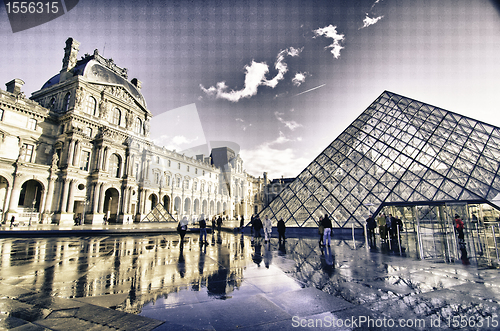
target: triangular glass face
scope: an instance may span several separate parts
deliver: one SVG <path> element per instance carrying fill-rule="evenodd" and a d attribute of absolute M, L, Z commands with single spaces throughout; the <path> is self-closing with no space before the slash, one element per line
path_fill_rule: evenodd
<path fill-rule="evenodd" d="M 165 209 L 161 203 L 158 203 L 143 219 L 141 222 L 177 222 L 169 212 Z"/>
<path fill-rule="evenodd" d="M 370 214 L 378 212 L 384 205 L 398 204 L 417 205 L 463 201 L 482 203 L 500 193 L 500 128 L 386 91 L 382 94 L 289 185 L 263 212 L 283 219 L 289 227 L 315 227 L 320 215 L 329 214 L 334 227 L 360 227 Z"/>

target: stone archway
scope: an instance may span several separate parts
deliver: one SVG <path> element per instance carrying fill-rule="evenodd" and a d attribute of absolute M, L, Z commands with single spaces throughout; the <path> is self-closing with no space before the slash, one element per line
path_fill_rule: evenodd
<path fill-rule="evenodd" d="M 191 200 L 190 198 L 186 198 L 184 202 L 184 206 L 183 211 L 185 215 L 190 215 L 191 213 Z"/>
<path fill-rule="evenodd" d="M 156 194 L 151 194 L 148 199 L 149 203 L 149 210 L 148 212 L 154 209 L 158 202 L 158 198 L 157 198 Z"/>
<path fill-rule="evenodd" d="M 179 197 L 175 197 L 174 202 L 174 214 L 180 214 L 181 210 L 181 198 Z"/>
<path fill-rule="evenodd" d="M 163 205 L 167 212 L 171 213 L 170 201 L 170 197 L 168 195 L 164 195 L 166 196 L 163 196 Z"/>
<path fill-rule="evenodd" d="M 26 213 L 26 211 L 36 213 L 38 213 L 40 208 L 40 202 L 42 191 L 42 185 L 37 181 L 33 179 L 27 181 L 22 184 L 18 202 L 18 208 L 22 208 Z"/>
<path fill-rule="evenodd" d="M 110 223 L 117 223 L 118 210 L 119 200 L 119 193 L 117 189 L 113 188 L 109 188 L 105 191 L 104 210 L 105 216 Z"/>

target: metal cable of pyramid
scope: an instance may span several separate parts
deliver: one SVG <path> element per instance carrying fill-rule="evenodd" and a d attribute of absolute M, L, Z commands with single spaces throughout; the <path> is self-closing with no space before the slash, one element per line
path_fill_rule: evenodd
<path fill-rule="evenodd" d="M 270 203 L 260 214 L 272 217 L 274 225 L 282 217 L 288 227 L 316 227 L 320 216 L 327 214 L 332 220 L 334 227 L 362 227 L 367 217 L 372 214 L 376 214 L 386 206 L 433 205 L 444 203 L 487 203 L 496 209 L 500 208 L 500 178 L 499 174 L 500 158 L 500 128 L 390 92 L 385 91 L 297 176 L 295 180 L 277 196 Z"/>

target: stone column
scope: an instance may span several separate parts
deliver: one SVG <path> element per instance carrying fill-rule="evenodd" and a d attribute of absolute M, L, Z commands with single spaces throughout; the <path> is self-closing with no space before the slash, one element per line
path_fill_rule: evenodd
<path fill-rule="evenodd" d="M 74 154 L 75 140 L 71 139 L 70 142 L 68 150 L 68 154 L 67 163 L 69 165 L 73 165 L 73 162 L 72 164 Z"/>
<path fill-rule="evenodd" d="M 94 214 L 98 213 L 99 201 L 100 201 L 99 197 L 100 191 L 100 183 L 96 182 L 94 186 L 93 199 L 92 209 L 93 214 Z"/>
<path fill-rule="evenodd" d="M 48 182 L 48 187 L 46 191 L 47 193 L 47 197 L 45 201 L 43 208 L 44 213 L 50 214 L 51 210 L 52 203 L 53 199 L 54 191 L 54 186 L 55 178 L 49 177 Z"/>
<path fill-rule="evenodd" d="M 76 180 L 71 180 L 69 187 L 69 194 L 67 210 L 68 213 L 73 213 L 74 211 L 74 204 L 75 186 Z"/>
<path fill-rule="evenodd" d="M 69 185 L 70 179 L 66 178 L 62 180 L 63 182 L 62 193 L 60 211 L 61 213 L 65 213 L 67 208 L 68 197 Z"/>
<path fill-rule="evenodd" d="M 104 201 L 105 199 L 104 184 L 102 183 L 101 182 L 99 192 L 100 190 L 99 197 L 99 213 L 104 213 Z"/>
<path fill-rule="evenodd" d="M 80 141 L 76 141 L 75 144 L 75 148 L 73 160 L 73 165 L 77 167 L 79 167 L 79 162 L 81 151 L 81 143 Z"/>
<path fill-rule="evenodd" d="M 10 191 L 10 199 L 8 213 L 16 213 L 17 211 L 17 206 L 20 194 L 20 188 L 21 186 L 19 178 L 22 174 L 20 173 L 15 173 L 13 177 L 13 183 L 12 187 Z"/>

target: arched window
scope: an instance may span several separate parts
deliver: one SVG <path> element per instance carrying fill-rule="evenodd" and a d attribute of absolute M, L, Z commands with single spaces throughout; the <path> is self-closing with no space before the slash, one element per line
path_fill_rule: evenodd
<path fill-rule="evenodd" d="M 121 111 L 117 108 L 116 107 L 113 113 L 113 116 L 112 123 L 116 125 L 120 125 L 121 123 Z"/>
<path fill-rule="evenodd" d="M 121 160 L 119 156 L 116 154 L 112 154 L 109 161 L 109 172 L 110 176 L 118 178 L 120 177 Z"/>
<path fill-rule="evenodd" d="M 68 111 L 70 106 L 71 92 L 68 92 L 65 96 L 63 106 L 63 112 L 67 112 Z"/>
<path fill-rule="evenodd" d="M 143 127 L 142 122 L 140 118 L 136 118 L 135 125 L 135 132 L 142 135 L 143 133 Z"/>
<path fill-rule="evenodd" d="M 97 103 L 95 98 L 91 96 L 88 96 L 86 105 L 85 112 L 90 115 L 96 115 Z"/>

